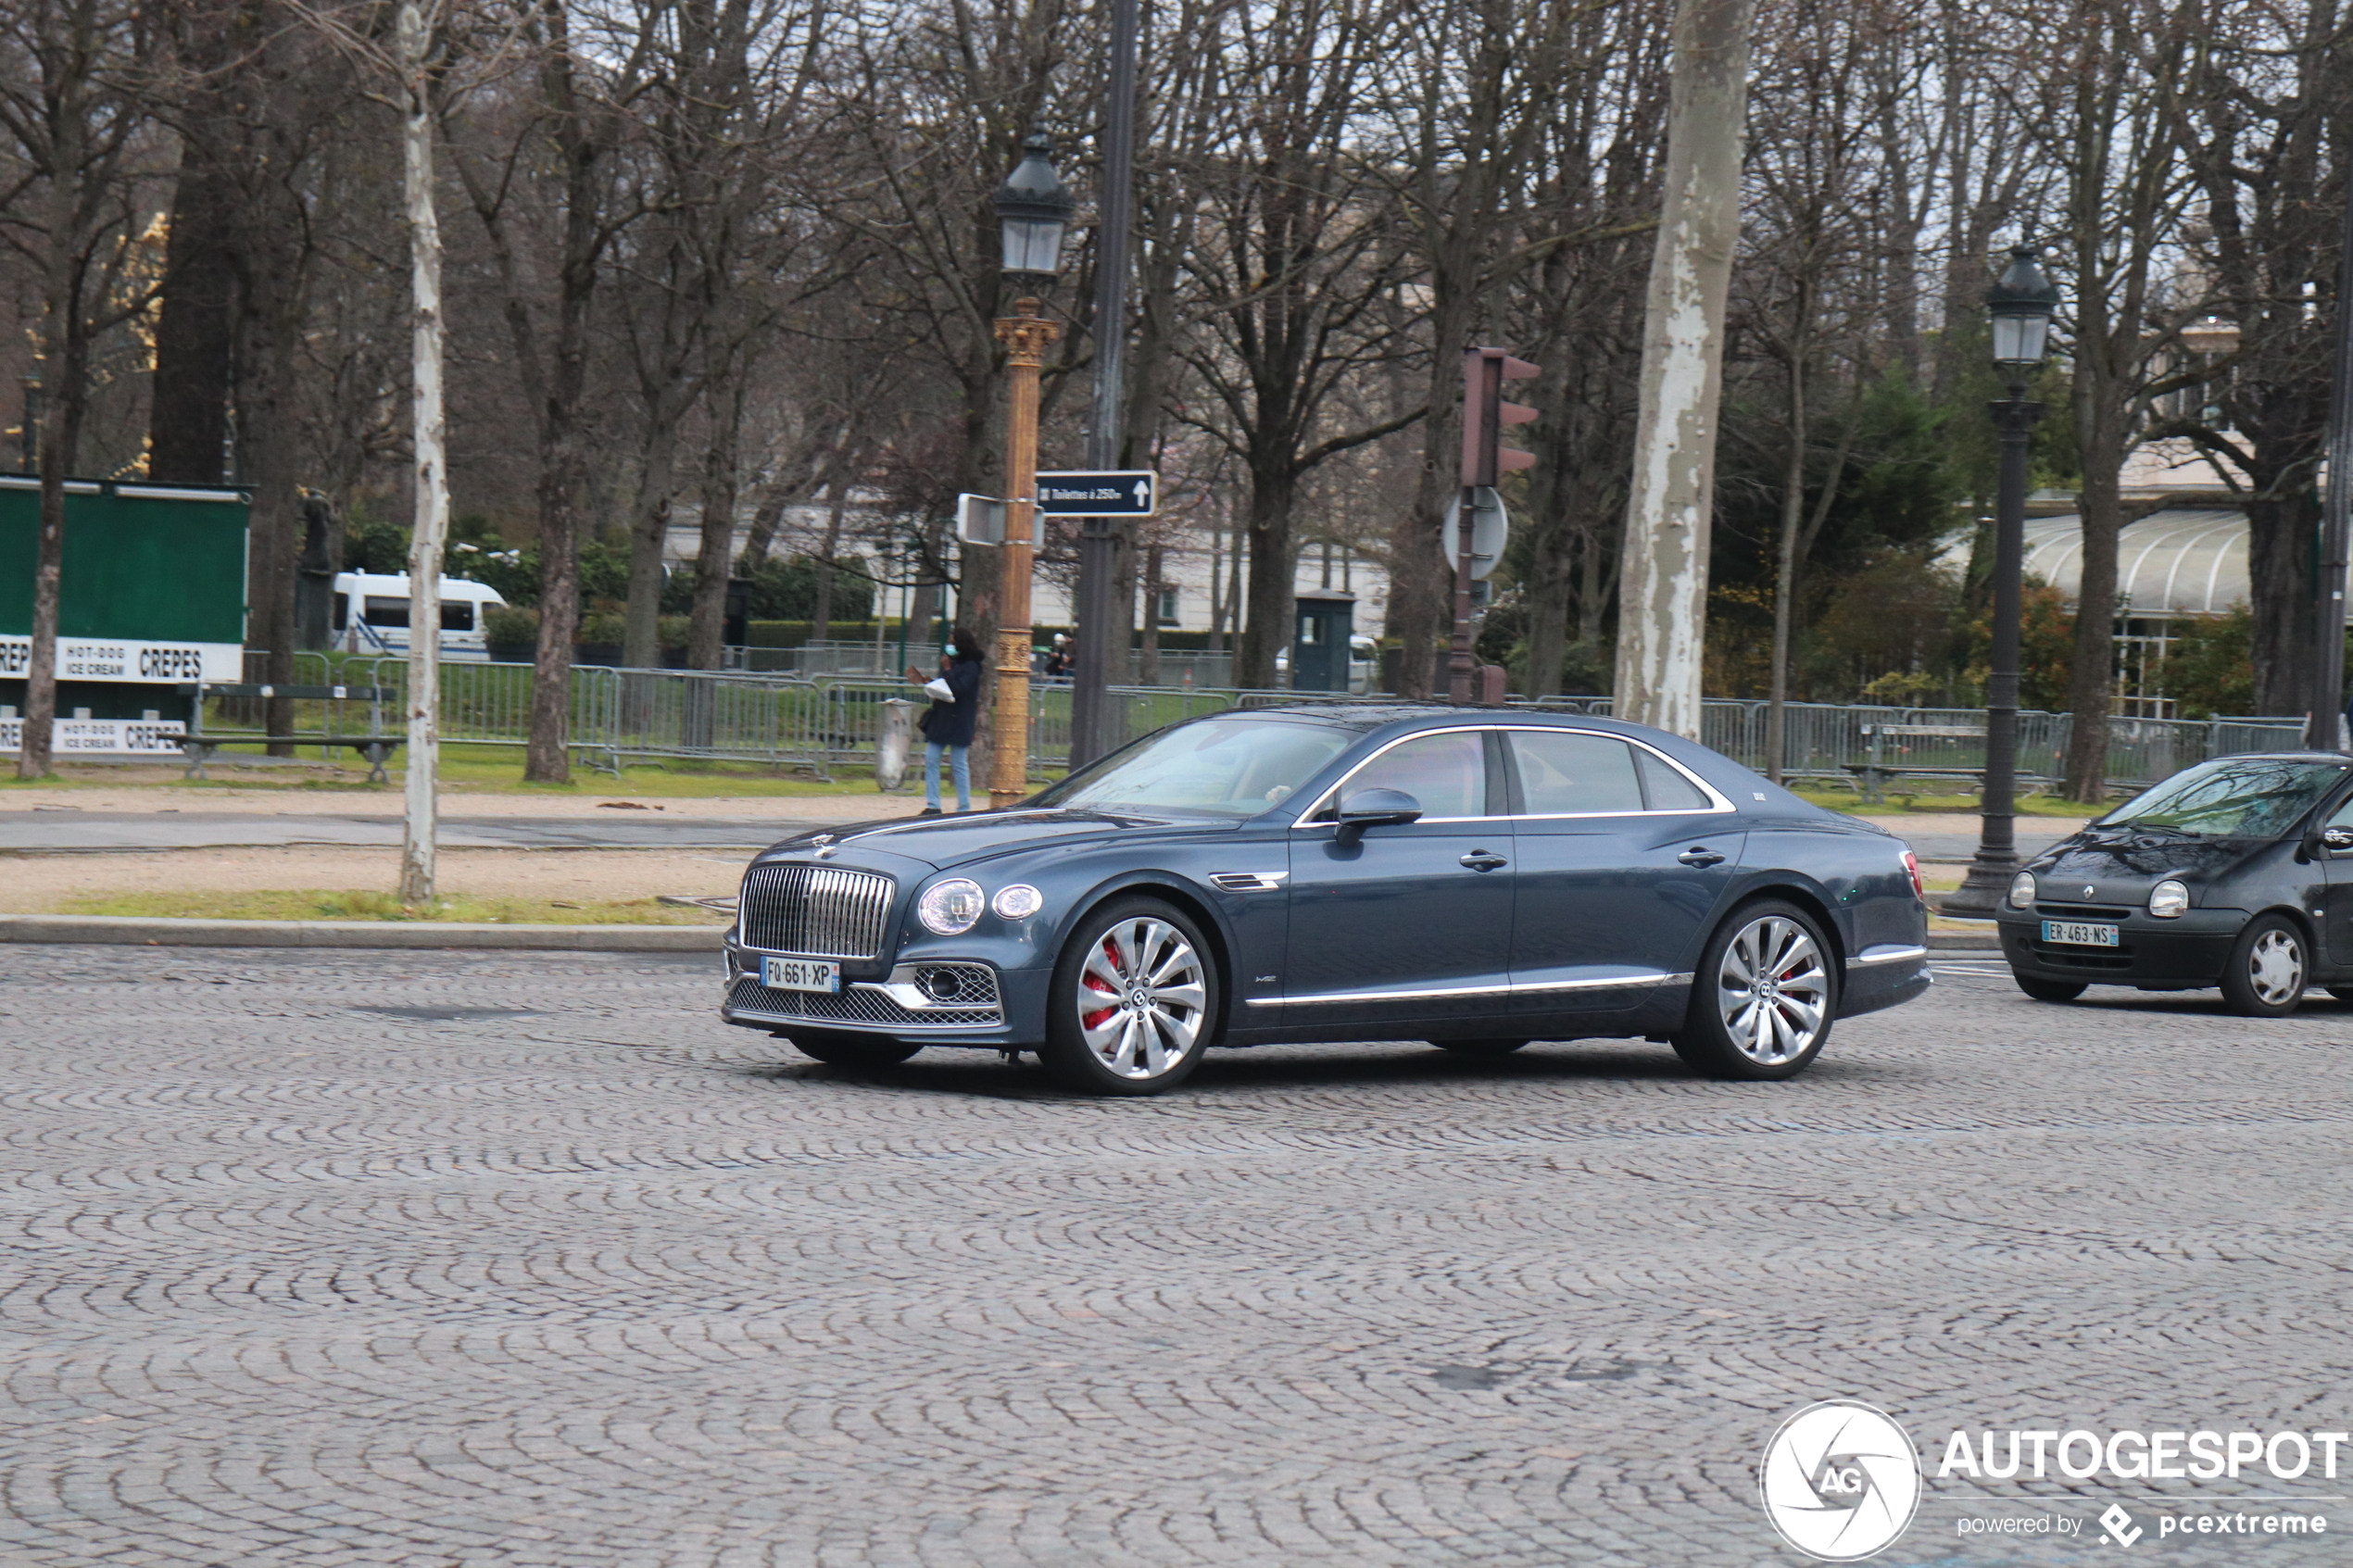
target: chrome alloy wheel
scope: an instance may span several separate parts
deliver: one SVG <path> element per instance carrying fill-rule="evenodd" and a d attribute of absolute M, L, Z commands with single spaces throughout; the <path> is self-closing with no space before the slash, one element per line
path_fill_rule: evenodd
<path fill-rule="evenodd" d="M 2254 992 L 2265 1004 L 2281 1008 L 2301 997 L 2307 984 L 2300 945 L 2287 930 L 2274 928 L 2261 933 L 2247 953 L 2248 980 Z"/>
<path fill-rule="evenodd" d="M 1163 920 L 1144 916 L 1121 921 L 1105 932 L 1080 968 L 1074 1002 L 1086 1048 L 1105 1070 L 1122 1078 L 1142 1081 L 1161 1076 L 1184 1060 L 1201 1031 L 1206 1002 L 1203 962 L 1183 933 Z"/>
<path fill-rule="evenodd" d="M 1831 985 L 1817 943 L 1802 925 L 1779 914 L 1767 914 L 1743 926 L 1724 948 L 1717 977 L 1718 1003 L 1728 1037 L 1743 1055 L 1763 1065 L 1780 1065 L 1802 1056 L 1813 1047 L 1825 1028 Z"/>

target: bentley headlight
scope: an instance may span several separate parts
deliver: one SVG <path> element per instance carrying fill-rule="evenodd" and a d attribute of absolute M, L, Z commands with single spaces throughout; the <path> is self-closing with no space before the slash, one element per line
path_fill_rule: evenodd
<path fill-rule="evenodd" d="M 2155 918 L 2179 918 L 2190 906 L 2190 897 L 2184 884 L 2178 880 L 2167 879 L 2158 883 L 2151 890 L 2147 905 L 2148 913 Z"/>
<path fill-rule="evenodd" d="M 2037 896 L 2037 884 L 2032 872 L 2020 872 L 2014 878 L 2008 890 L 2008 901 L 2014 907 L 2021 909 L 2032 908 Z"/>
<path fill-rule="evenodd" d="M 979 884 L 967 879 L 956 878 L 935 884 L 920 897 L 917 906 L 918 918 L 926 929 L 939 935 L 955 935 L 970 930 L 981 916 L 987 900 Z"/>
<path fill-rule="evenodd" d="M 1025 919 L 1038 912 L 1043 902 L 1042 894 L 1034 886 L 1024 884 L 1013 884 L 1001 888 L 995 896 L 991 907 L 1000 918 L 1011 920 Z"/>

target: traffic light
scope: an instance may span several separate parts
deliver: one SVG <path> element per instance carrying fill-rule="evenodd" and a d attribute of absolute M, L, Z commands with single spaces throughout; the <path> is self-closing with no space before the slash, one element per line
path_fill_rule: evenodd
<path fill-rule="evenodd" d="M 1533 421 L 1539 416 L 1536 408 L 1503 400 L 1502 390 L 1504 382 L 1531 378 L 1541 373 L 1537 365 L 1513 358 L 1504 348 L 1475 347 L 1466 350 L 1461 483 L 1466 487 L 1494 486 L 1500 473 L 1529 468 L 1536 461 L 1533 454 L 1500 445 L 1504 427 Z"/>

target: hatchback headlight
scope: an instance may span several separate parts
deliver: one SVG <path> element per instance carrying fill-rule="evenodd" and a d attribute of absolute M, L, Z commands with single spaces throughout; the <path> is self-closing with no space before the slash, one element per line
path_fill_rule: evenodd
<path fill-rule="evenodd" d="M 920 896 L 917 905 L 917 917 L 926 929 L 939 935 L 955 935 L 971 929 L 979 919 L 986 905 L 985 894 L 977 883 L 958 877 L 936 884 Z"/>
<path fill-rule="evenodd" d="M 2147 905 L 2148 913 L 2153 917 L 2169 919 L 2181 917 L 2190 906 L 2190 897 L 2184 884 L 2177 880 L 2168 879 L 2158 883 L 2151 889 Z"/>
<path fill-rule="evenodd" d="M 2008 891 L 2008 901 L 2014 907 L 2021 909 L 2031 908 L 2035 904 L 2037 894 L 2037 884 L 2032 872 L 2020 872 L 2013 879 Z"/>

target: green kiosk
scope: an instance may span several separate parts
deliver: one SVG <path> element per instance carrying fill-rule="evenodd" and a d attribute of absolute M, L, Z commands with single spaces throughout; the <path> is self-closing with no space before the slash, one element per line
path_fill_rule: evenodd
<path fill-rule="evenodd" d="M 193 698 L 177 691 L 182 683 L 233 684 L 243 679 L 249 495 L 235 488 L 77 481 L 68 483 L 61 577 L 55 756 L 179 758 L 179 747 L 164 736 L 185 733 Z M 30 661 L 40 481 L 29 475 L 0 475 L 0 754 L 19 751 Z"/>

